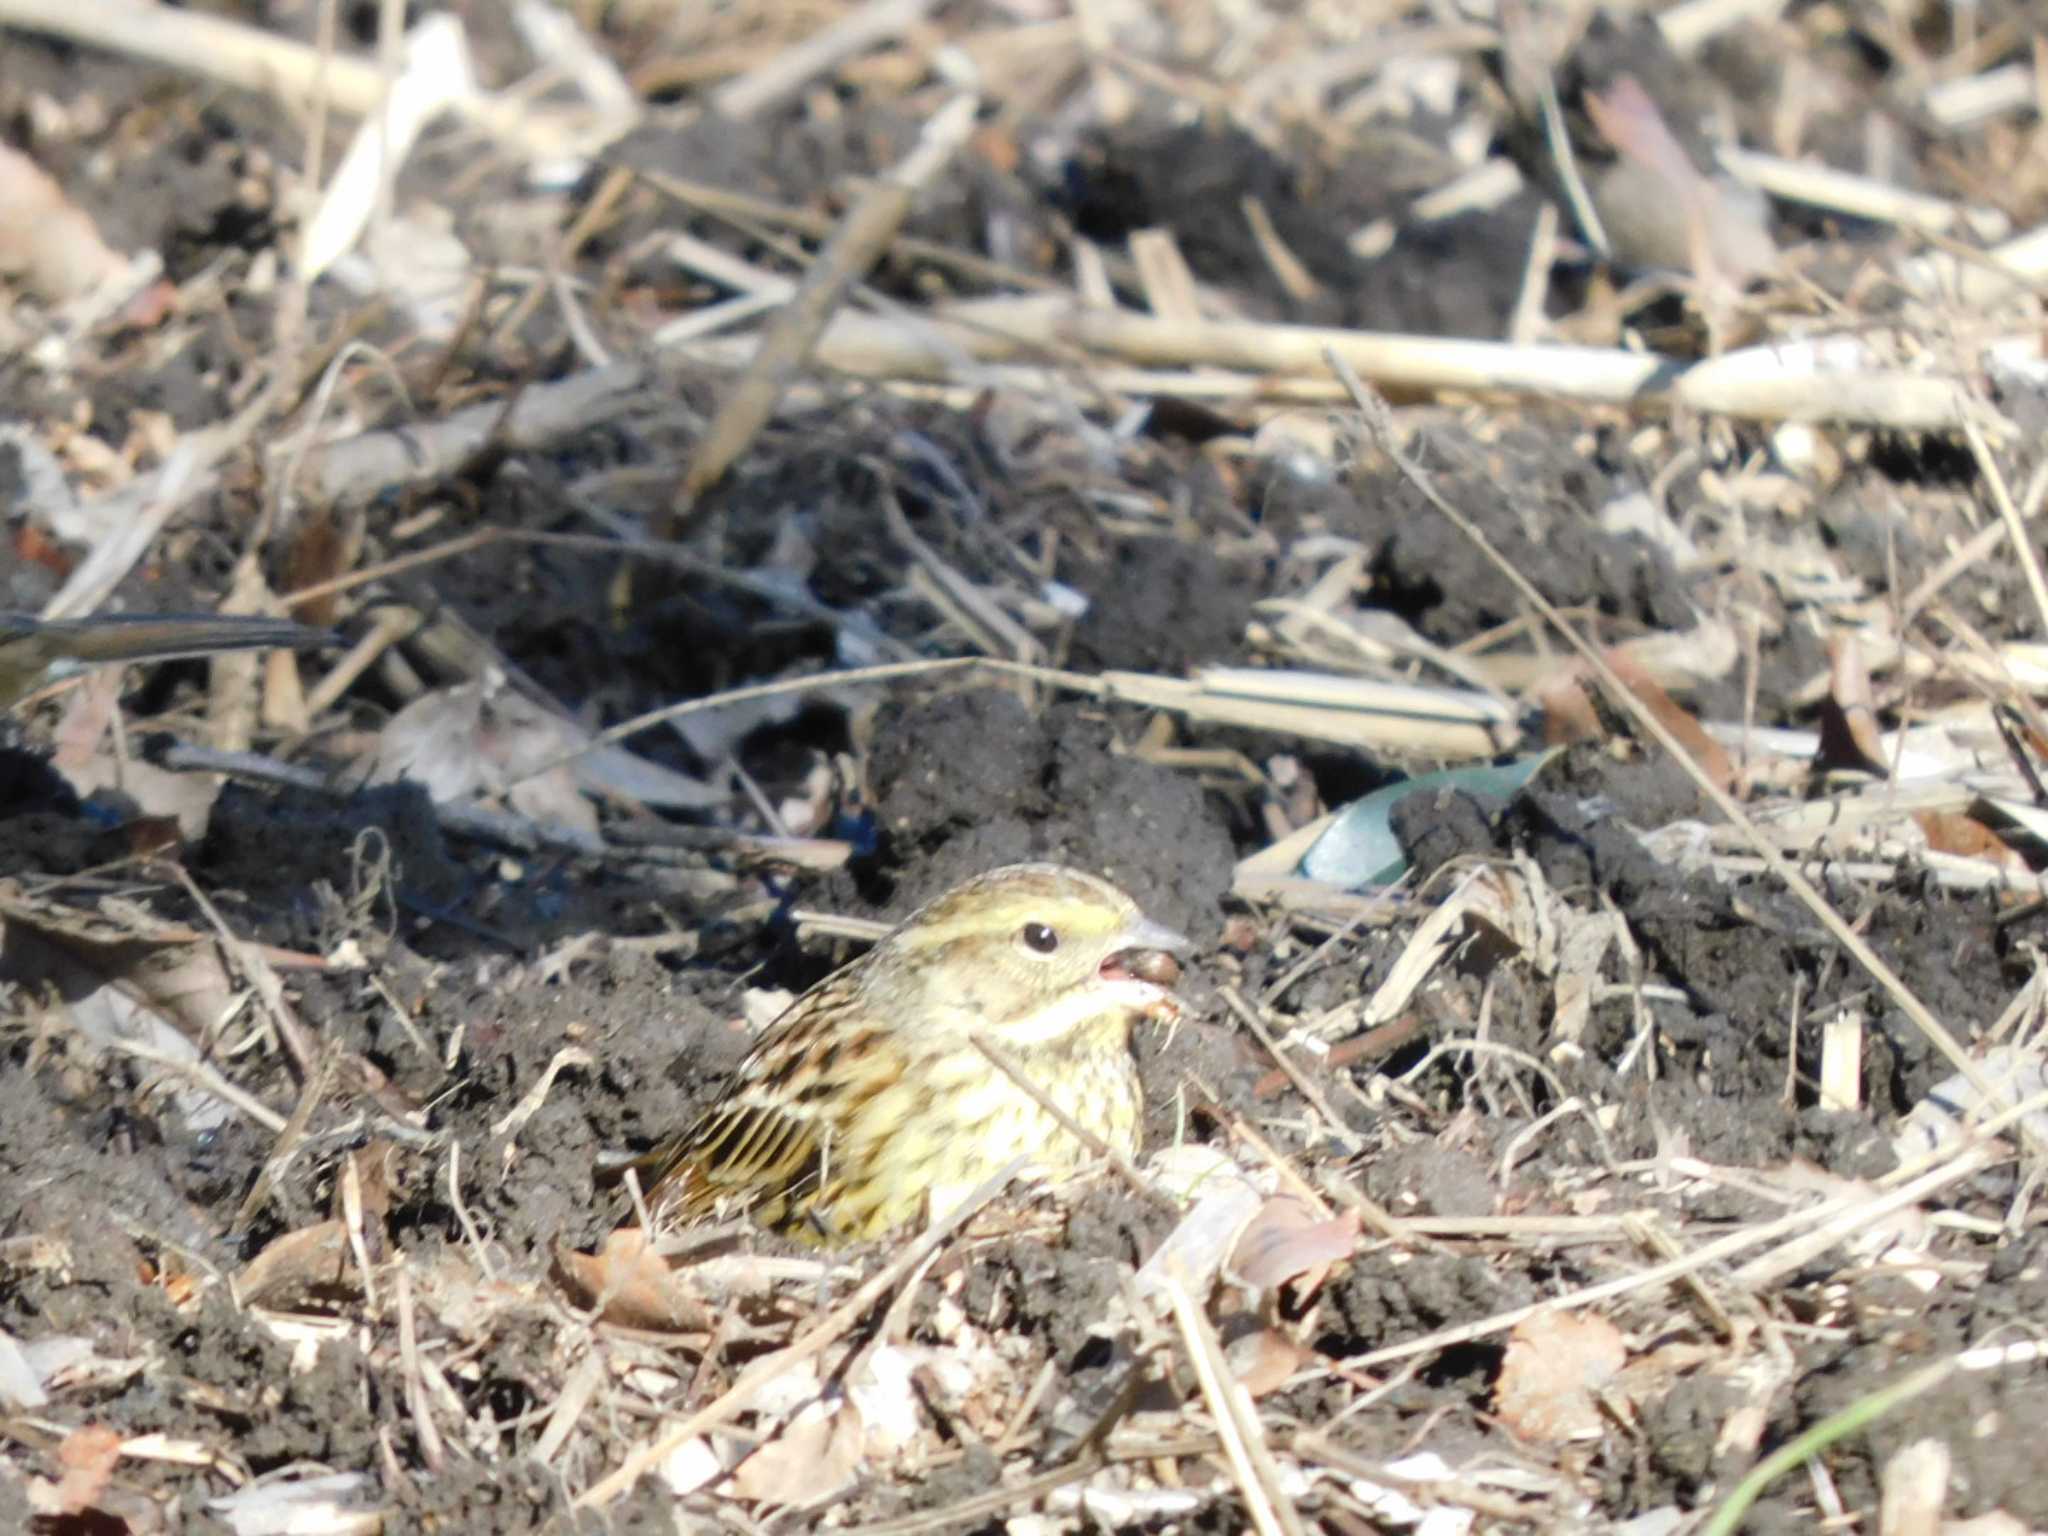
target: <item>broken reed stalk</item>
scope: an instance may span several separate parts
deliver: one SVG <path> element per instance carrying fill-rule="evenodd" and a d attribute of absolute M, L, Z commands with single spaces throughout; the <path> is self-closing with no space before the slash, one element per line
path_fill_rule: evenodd
<path fill-rule="evenodd" d="M 151 62 L 271 97 L 293 110 L 310 113 L 323 94 L 333 108 L 358 118 L 374 112 L 385 95 L 385 75 L 375 62 L 340 54 L 324 57 L 319 48 L 229 20 L 138 0 L 0 0 L 0 26 L 26 29 Z M 536 155 L 557 155 L 572 137 L 578 113 L 551 111 L 519 96 L 474 93 L 457 104 L 466 117 L 495 137 Z"/>
<path fill-rule="evenodd" d="M 1279 1483 L 1278 1469 L 1249 1396 L 1228 1367 L 1215 1329 L 1176 1271 L 1164 1276 L 1164 1290 L 1239 1491 L 1258 1536 L 1305 1536 L 1306 1528 L 1299 1513 Z"/>
<path fill-rule="evenodd" d="M 959 301 L 906 319 L 842 312 L 817 340 L 817 359 L 827 367 L 864 377 L 950 380 L 964 358 L 983 365 L 1041 358 L 1066 350 L 1162 372 L 1154 387 L 1181 393 L 1192 387 L 1189 370 L 1221 369 L 1281 392 L 1324 379 L 1324 357 L 1334 349 L 1375 385 L 1401 392 L 1523 395 L 1662 410 L 1681 409 L 1754 419 L 1856 422 L 1919 431 L 1954 431 L 1968 412 L 1993 416 L 1986 406 L 1969 404 L 1958 379 L 1882 366 L 1863 338 L 1821 338 L 1796 346 L 1757 346 L 1698 361 L 1591 346 L 1536 345 L 1233 320 L 1178 321 L 1124 310 L 1088 308 L 1066 295 L 1034 294 Z M 757 344 L 739 340 L 690 348 L 687 355 L 726 366 L 744 366 Z M 1032 387 L 1026 374 L 1005 376 L 1016 388 Z"/>

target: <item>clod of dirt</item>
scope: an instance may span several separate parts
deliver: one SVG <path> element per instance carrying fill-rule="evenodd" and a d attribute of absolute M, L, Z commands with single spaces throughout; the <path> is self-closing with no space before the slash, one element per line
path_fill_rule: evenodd
<path fill-rule="evenodd" d="M 1481 442 L 1456 426 L 1433 431 L 1418 452 L 1432 471 L 1436 489 L 1458 506 L 1482 506 L 1498 499 L 1500 485 L 1543 485 L 1545 493 L 1517 499 L 1514 513 L 1488 532 L 1499 553 L 1562 609 L 1589 606 L 1654 629 L 1686 630 L 1693 622 L 1687 589 L 1665 554 L 1640 537 L 1601 532 L 1590 515 L 1614 493 L 1615 483 L 1605 470 L 1578 457 L 1562 441 L 1527 431 L 1504 433 L 1498 441 Z M 1351 479 L 1356 511 L 1338 518 L 1339 530 L 1377 551 L 1372 570 L 1378 602 L 1406 616 L 1432 638 L 1468 636 L 1520 615 L 1523 602 L 1510 580 L 1391 466 L 1366 463 Z"/>
<path fill-rule="evenodd" d="M 401 783 L 359 792 L 344 803 L 322 795 L 290 791 L 272 795 L 229 784 L 216 804 L 200 859 L 213 880 L 279 912 L 305 907 L 306 895 L 319 881 L 341 891 L 351 890 L 357 857 L 389 858 L 393 874 L 407 892 L 434 906 L 454 905 L 467 877 L 451 859 L 430 801 L 417 784 Z M 366 849 L 357 844 L 365 834 L 380 842 Z"/>
<path fill-rule="evenodd" d="M 1397 1269 L 1358 1263 L 1339 1273 L 1326 1291 L 1325 1315 L 1340 1336 L 1319 1342 L 1317 1347 L 1331 1354 L 1356 1353 L 1430 1331 L 1457 1320 L 1493 1315 L 1539 1299 L 1528 1275 L 1497 1270 L 1480 1258 L 1418 1254 Z M 1462 1362 L 1475 1373 L 1484 1372 L 1499 1355 L 1498 1343 L 1490 1343 L 1480 1351 L 1488 1358 Z"/>
<path fill-rule="evenodd" d="M 2034 1370 L 1960 1371 L 1938 1386 L 1891 1409 L 1831 1455 L 1830 1465 L 1845 1499 L 1873 1508 L 1881 1470 L 1902 1447 L 1926 1437 L 1942 1440 L 1953 1457 L 1949 1514 L 1964 1518 L 1998 1509 L 2030 1530 L 2048 1523 L 2048 1484 L 2031 1458 L 2014 1456 L 1999 1432 L 2041 1423 L 2048 1414 L 2048 1387 Z M 1773 1438 L 1796 1434 L 1845 1409 L 1882 1383 L 1997 1335 L 2011 1295 L 2002 1298 L 1962 1291 L 1921 1292 L 1900 1275 L 1877 1273 L 1857 1283 L 1847 1315 L 1855 1319 L 1854 1337 L 1802 1379 L 1769 1430 Z M 2022 1288 L 2040 1296 L 2038 1275 Z"/>
<path fill-rule="evenodd" d="M 1172 538 L 1154 538 L 1122 543 L 1084 586 L 1091 608 L 1075 629 L 1073 662 L 1084 667 L 1152 672 L 1178 676 L 1197 664 L 1227 661 L 1237 655 L 1255 591 L 1251 573 L 1226 560 L 1205 544 Z"/>
<path fill-rule="evenodd" d="M 1366 1187 L 1369 1194 L 1399 1215 L 1422 1214 L 1457 1217 L 1477 1217 L 1495 1214 L 1498 1192 L 1492 1169 L 1465 1151 L 1428 1142 L 1415 1142 L 1390 1149 L 1373 1159 L 1366 1170 Z"/>
<path fill-rule="evenodd" d="M 1078 228 L 1092 238 L 1120 243 L 1132 230 L 1167 225 L 1196 276 L 1252 296 L 1267 315 L 1298 321 L 1446 335 L 1496 336 L 1511 310 L 1520 278 L 1512 253 L 1524 245 L 1530 213 L 1526 199 L 1430 225 L 1399 217 L 1411 195 L 1455 173 L 1452 161 L 1437 158 L 1411 124 L 1384 134 L 1363 125 L 1346 139 L 1342 155 L 1326 156 L 1311 142 L 1291 144 L 1279 155 L 1243 130 L 1204 122 L 1163 127 L 1140 121 L 1088 147 L 1068 165 L 1062 199 Z M 1247 220 L 1211 217 L 1209 209 L 1257 204 L 1314 283 L 1307 289 L 1279 284 Z M 1361 227 L 1383 218 L 1400 224 L 1396 246 L 1376 260 L 1360 261 L 1349 241 Z"/>
<path fill-rule="evenodd" d="M 1232 883 L 1235 854 L 1223 815 L 1188 778 L 1113 752 L 1110 725 L 1084 705 L 1058 705 L 1035 717 L 1011 694 L 986 688 L 947 695 L 918 705 L 886 708 L 876 723 L 871 778 L 883 831 L 894 847 L 889 859 L 907 864 L 915 852 L 916 886 L 896 893 L 889 906 L 897 915 L 966 878 L 1007 863 L 1045 859 L 1099 872 L 1127 890 L 1149 914 L 1204 943 L 1220 929 L 1219 901 Z"/>

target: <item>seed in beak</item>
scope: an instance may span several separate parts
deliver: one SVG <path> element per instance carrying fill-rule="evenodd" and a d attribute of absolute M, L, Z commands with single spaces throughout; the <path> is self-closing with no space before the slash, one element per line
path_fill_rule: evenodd
<path fill-rule="evenodd" d="M 1146 949 L 1126 949 L 1113 954 L 1103 961 L 1098 973 L 1106 980 L 1138 980 L 1170 988 L 1180 979 L 1181 967 L 1173 955 L 1162 950 Z"/>

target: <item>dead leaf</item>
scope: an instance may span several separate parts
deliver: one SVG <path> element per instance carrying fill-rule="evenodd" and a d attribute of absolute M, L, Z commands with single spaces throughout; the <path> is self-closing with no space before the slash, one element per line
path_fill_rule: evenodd
<path fill-rule="evenodd" d="M 212 945 L 189 942 L 199 937 L 190 929 L 161 924 L 144 913 L 109 902 L 94 908 L 71 907 L 44 896 L 31 895 L 9 882 L 0 882 L 0 920 L 4 920 L 4 943 L 0 943 L 0 979 L 16 982 L 32 992 L 61 996 L 75 1008 L 104 988 L 117 988 L 130 1003 L 159 1013 L 190 1040 L 198 1040 L 221 1020 L 236 991 Z M 92 1020 L 79 1020 L 89 1030 Z"/>
<path fill-rule="evenodd" d="M 645 1232 L 635 1226 L 612 1231 L 593 1255 L 559 1247 L 555 1255 L 557 1279 L 582 1306 L 598 1308 L 603 1321 L 655 1331 L 698 1331 L 708 1328 L 712 1321 L 704 1299 L 685 1285 L 677 1272 L 649 1248 Z"/>
<path fill-rule="evenodd" d="M 1703 173 L 1660 115 L 1655 102 L 1632 75 L 1620 75 L 1605 92 L 1585 92 L 1584 109 L 1596 128 L 1623 160 L 1596 195 L 1601 214 L 1615 226 L 1608 231 L 1625 258 L 1639 264 L 1688 270 L 1706 287 L 1733 291 L 1776 262 L 1778 253 L 1765 225 L 1761 206 L 1728 181 Z"/>
<path fill-rule="evenodd" d="M 141 331 L 153 330 L 177 312 L 180 296 L 179 286 L 166 279 L 159 279 L 141 288 L 120 311 L 119 322 L 123 328 Z"/>
<path fill-rule="evenodd" d="M 121 1455 L 122 1436 L 103 1425 L 86 1425 L 68 1434 L 55 1452 L 62 1471 L 57 1483 L 38 1478 L 29 1482 L 29 1503 L 41 1515 L 75 1515 L 97 1504 Z"/>
<path fill-rule="evenodd" d="M 424 694 L 391 718 L 381 734 L 371 775 L 373 782 L 417 781 L 437 804 L 459 804 L 479 799 L 505 799 L 530 819 L 594 838 L 597 831 L 596 812 L 586 795 L 609 795 L 662 807 L 700 809 L 726 803 L 726 792 L 611 745 L 594 746 L 588 732 L 527 699 L 497 677 Z M 573 762 L 538 771 L 573 754 Z"/>
<path fill-rule="evenodd" d="M 960 1364 L 960 1351 L 885 1344 L 862 1353 L 857 1369 L 845 1383 L 846 1396 L 863 1424 L 865 1452 L 872 1456 L 892 1458 L 917 1442 L 924 1427 L 924 1403 L 917 1379 L 922 1369 L 927 1379 L 947 1373 L 929 1368 L 945 1360 Z M 967 1382 L 944 1382 L 939 1395 L 950 1395 L 957 1403 L 972 1386 L 971 1367 Z M 962 1389 L 948 1394 L 943 1391 L 946 1385 Z"/>
<path fill-rule="evenodd" d="M 1607 1427 L 1596 1395 L 1611 1383 L 1626 1363 L 1626 1349 L 1618 1330 L 1597 1315 L 1550 1312 L 1527 1319 L 1512 1331 L 1495 1393 L 1495 1410 L 1514 1433 L 1528 1440 L 1551 1442 L 1597 1438 Z"/>
<path fill-rule="evenodd" d="M 104 243 L 93 220 L 69 200 L 60 186 L 24 155 L 0 143 L 0 277 L 19 281 L 27 292 L 44 301 L 58 303 L 85 295 L 128 272 L 129 262 Z"/>
<path fill-rule="evenodd" d="M 1952 1455 L 1946 1443 L 1937 1438 L 1928 1437 L 1906 1443 L 1892 1454 L 1881 1470 L 1881 1497 L 1878 1526 L 1879 1536 L 1941 1536 L 1943 1509 L 1948 1500 Z"/>
<path fill-rule="evenodd" d="M 374 1479 L 367 1474 L 350 1472 L 257 1480 L 232 1492 L 206 1501 L 206 1508 L 234 1536 L 371 1536 L 388 1528 L 385 1516 L 372 1506 L 375 1498 Z"/>
<path fill-rule="evenodd" d="M 1901 1160 L 1922 1155 L 1942 1141 L 1941 1127 L 1952 1131 L 1976 1100 L 1975 1090 L 1958 1074 L 1938 1084 L 1910 1111 L 1893 1144 Z M 1925 1253 L 1934 1231 L 1928 1213 L 1916 1205 L 1864 1222 L 1848 1240 L 1851 1251 L 1867 1257 L 1897 1249 L 1902 1260 L 1907 1253 Z M 1865 1199 L 1875 1204 L 1880 1193 L 1876 1185 L 1845 1177 L 1797 1157 L 1782 1164 L 1753 1171 L 1769 1187 L 1805 1196 L 1818 1194 L 1823 1199 Z M 1978 1063 L 1980 1072 L 2017 1102 L 2046 1087 L 2037 1064 L 2023 1062 L 2015 1069 L 2016 1053 L 1997 1048 Z M 2047 1118 L 2037 1114 L 2028 1118 L 2037 1130 Z"/>
<path fill-rule="evenodd" d="M 1156 1152 L 1147 1167 L 1158 1186 L 1175 1198 L 1190 1201 L 1190 1207 L 1137 1273 L 1136 1286 L 1139 1294 L 1164 1304 L 1165 1284 L 1171 1276 L 1195 1295 L 1206 1296 L 1227 1257 L 1235 1250 L 1238 1236 L 1258 1213 L 1266 1197 L 1261 1188 L 1227 1154 L 1207 1145 L 1185 1143 Z"/>
<path fill-rule="evenodd" d="M 388 1219 L 393 1202 L 397 1158 L 401 1155 L 399 1147 L 390 1140 L 379 1138 L 348 1154 L 345 1163 L 353 1168 L 366 1227 L 381 1231 Z M 338 1219 L 342 1214 L 341 1181 L 337 1178 L 333 1213 Z"/>
<path fill-rule="evenodd" d="M 753 1452 L 734 1471 L 727 1486 L 734 1498 L 789 1508 L 805 1508 L 827 1503 L 850 1486 L 861 1467 L 864 1432 L 859 1413 L 849 1404 L 830 1405 L 820 1400 L 803 1409 L 781 1433 Z"/>
<path fill-rule="evenodd" d="M 1238 1383 L 1255 1399 L 1264 1396 L 1285 1384 L 1310 1356 L 1309 1352 L 1275 1329 L 1259 1326 L 1239 1333 L 1224 1346 L 1225 1359 Z M 1219 1325 L 1219 1331 L 1228 1333 L 1227 1320 Z"/>
<path fill-rule="evenodd" d="M 293 592 L 325 585 L 356 567 L 363 551 L 366 519 L 360 511 L 316 504 L 304 507 L 291 527 L 280 535 L 287 540 L 283 590 Z M 318 627 L 332 627 L 343 614 L 339 596 L 331 593 L 293 606 L 293 614 L 303 622 Z"/>
<path fill-rule="evenodd" d="M 20 1343 L 4 1330 L 0 1330 L 0 1405 L 12 1411 L 42 1409 L 48 1401 L 38 1372 Z"/>
<path fill-rule="evenodd" d="M 1692 714 L 1677 704 L 1640 663 L 1624 650 L 1609 649 L 1604 658 L 1619 680 L 1677 741 L 1681 748 L 1702 768 L 1719 789 L 1729 790 L 1735 782 L 1734 766 L 1726 751 L 1709 735 Z M 1600 739 L 1608 733 L 1602 726 L 1597 690 L 1583 662 L 1573 662 L 1532 692 L 1544 713 L 1544 733 L 1546 746 Z"/>
<path fill-rule="evenodd" d="M 274 1304 L 338 1287 L 346 1281 L 353 1263 L 347 1230 L 340 1220 L 328 1220 L 284 1234 L 270 1242 L 232 1281 L 233 1294 L 241 1305 Z"/>
<path fill-rule="evenodd" d="M 1351 1255 L 1360 1237 L 1360 1218 L 1354 1210 L 1334 1218 L 1322 1218 L 1300 1197 L 1282 1194 L 1267 1200 L 1240 1234 L 1231 1252 L 1228 1269 L 1232 1277 L 1260 1291 L 1268 1290 L 1302 1276 L 1314 1276 L 1303 1289 L 1313 1291 L 1330 1265 Z"/>
<path fill-rule="evenodd" d="M 1576 668 L 1566 667 L 1531 691 L 1542 712 L 1543 739 L 1546 746 L 1559 746 L 1599 740 L 1603 734 L 1598 714 L 1587 691 L 1582 685 Z"/>
<path fill-rule="evenodd" d="M 1942 1521 L 1941 1536 L 2029 1536 L 2032 1529 L 2027 1523 L 2003 1510 L 1992 1510 L 1978 1516 L 1967 1519 Z"/>
<path fill-rule="evenodd" d="M 1930 848 L 1936 851 L 1983 860 L 2016 877 L 2031 877 L 2031 871 L 2024 857 L 1986 825 L 1963 813 L 1938 811 L 1922 811 L 1914 814 L 1914 820 L 1926 837 Z M 2017 901 L 2018 892 L 2007 892 L 2008 897 Z"/>
<path fill-rule="evenodd" d="M 204 836 L 222 784 L 215 776 L 172 772 L 136 756 L 112 731 L 123 691 L 123 674 L 118 667 L 93 673 L 67 695 L 55 736 L 56 749 L 51 762 L 82 800 L 103 792 L 117 792 L 136 807 L 139 818 L 171 818 L 186 839 L 196 841 Z"/>

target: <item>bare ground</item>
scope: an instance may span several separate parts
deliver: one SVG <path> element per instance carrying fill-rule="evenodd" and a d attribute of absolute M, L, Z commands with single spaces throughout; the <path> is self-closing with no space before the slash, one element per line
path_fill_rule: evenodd
<path fill-rule="evenodd" d="M 2044 1287 L 2030 1153 L 1959 1171 L 1865 1244 L 1902 1118 L 1955 1070 L 1904 1004 L 1736 837 L 1696 784 L 1615 702 L 1523 792 L 1430 791 L 1393 815 L 1407 871 L 1387 894 L 1250 885 L 1241 864 L 1327 808 L 1458 756 L 1153 705 L 1089 679 L 1311 664 L 1443 687 L 1504 656 L 1505 757 L 1558 734 L 1563 653 L 1503 564 L 1604 648 L 1673 640 L 1682 718 L 1809 730 L 1859 707 L 1887 729 L 1940 715 L 1993 744 L 1985 698 L 2026 704 L 2022 683 L 1956 661 L 2039 636 L 2023 563 L 2002 551 L 1948 569 L 1996 501 L 1961 435 L 1836 422 L 1795 440 L 1768 418 L 1397 391 L 1399 447 L 1503 557 L 1467 540 L 1348 408 L 1137 389 L 1073 368 L 1064 393 L 969 373 L 948 388 L 812 371 L 688 523 L 685 566 L 623 556 L 617 532 L 658 517 L 729 380 L 702 361 L 668 365 L 603 419 L 292 513 L 254 554 L 276 592 L 373 573 L 301 614 L 357 643 L 394 608 L 418 622 L 315 719 L 272 706 L 250 744 L 327 773 L 323 789 L 226 782 L 175 838 L 147 820 L 182 807 L 140 769 L 86 806 L 44 768 L 78 699 L 22 711 L 0 823 L 6 1008 L 0 1015 L 0 1522 L 52 1532 L 294 1529 L 231 1498 L 272 1488 L 386 1529 L 482 1532 L 711 1529 L 1362 1531 L 1429 1511 L 1492 1528 L 1673 1530 L 1724 1506 L 1752 1467 L 1917 1369 L 2028 1336 Z M 572 188 L 534 187 L 526 160 L 468 126 L 431 134 L 399 182 L 399 207 L 436 210 L 478 263 L 462 325 L 428 340 L 402 311 L 322 283 L 302 334 L 281 322 L 276 263 L 305 134 L 264 97 L 11 32 L 0 78 L 4 122 L 116 249 L 163 253 L 169 303 L 99 322 L 52 368 L 25 346 L 45 317 L 22 304 L 0 398 L 88 494 L 111 494 L 276 377 L 275 415 L 121 583 L 126 608 L 213 607 L 288 469 L 265 445 L 318 406 L 363 432 L 501 402 L 591 361 L 536 271 L 557 268 L 620 353 L 717 295 L 661 252 L 679 228 L 773 266 L 785 232 L 683 209 L 626 169 L 709 182 L 827 219 L 908 149 L 939 95 L 920 36 L 746 122 L 696 118 L 684 44 L 621 18 L 598 36 L 655 109 Z M 828 1258 L 739 1232 L 677 1270 L 681 1326 L 647 1331 L 592 1317 L 562 1269 L 623 1219 L 598 1166 L 679 1126 L 742 1055 L 752 993 L 807 986 L 857 950 L 835 918 L 890 920 L 971 873 L 1028 858 L 1103 871 L 1201 944 L 1178 1028 L 1140 1033 L 1150 1149 L 1205 1147 L 1270 1180 L 1341 1254 L 1206 1275 L 1192 1320 L 1135 1292 L 1185 1211 L 1101 1178 L 1058 1198 L 1019 1192 L 851 1316 L 832 1311 L 912 1240 Z M 1441 42 L 1446 89 L 1529 174 L 1523 191 L 1474 213 L 1423 219 L 1413 200 L 1458 172 L 1456 123 L 1419 78 L 1403 113 L 1190 112 L 1202 16 L 1173 13 L 1127 114 L 1074 128 L 1070 88 L 1017 65 L 975 145 L 918 204 L 912 234 L 1066 287 L 1077 233 L 1118 258 L 1134 230 L 1168 228 L 1211 313 L 1451 338 L 1503 335 L 1521 283 L 1541 168 L 1485 63 Z M 658 812 L 615 783 L 587 799 L 603 854 L 493 840 L 442 822 L 422 787 L 364 783 L 398 710 L 493 667 L 588 726 L 758 682 L 810 679 L 713 736 L 641 730 L 631 748 L 720 792 L 706 806 Z M 1684 64 L 1604 15 L 1557 68 L 1569 104 L 1629 73 L 1677 120 L 1702 96 L 1759 141 L 1798 57 L 1812 149 L 1843 151 L 1867 98 L 1897 113 L 1901 179 L 2032 226 L 2047 200 L 2030 114 L 1940 134 L 1898 104 L 1914 59 L 1872 19 L 1754 23 Z M 1971 1046 L 2037 1023 L 2041 905 L 1966 879 L 1898 829 L 1868 844 L 1783 840 L 1907 993 Z M 2025 1356 L 1947 1373 L 1764 1484 L 1747 1529 L 1873 1520 L 1903 1447 L 1934 1440 L 1951 1461 L 1935 1507 L 2048 1526 L 2030 1438 L 2042 1377 Z M 1632 268 L 1561 259 L 1546 289 L 1547 339 L 1624 340 L 1678 357 L 1866 301 L 1910 251 L 1887 226 L 1774 204 L 1765 228 L 1803 275 L 1779 288 L 1615 295 Z M 106 759 L 139 765 L 202 730 L 199 663 L 132 676 Z M 1754 744 L 1731 782 L 1760 817 L 1882 780 Z M 980 595 L 1031 638 L 1038 670 L 834 681 L 834 668 L 991 650 Z M 983 271 L 899 247 L 861 300 L 882 315 L 996 287 Z M 74 566 L 76 543 L 20 516 L 0 606 L 35 608 Z M 2013 423 L 1990 462 L 2011 487 L 2038 486 L 2036 393 L 1964 371 Z M 1418 929 L 1479 878 L 1488 892 L 1389 1018 L 1365 1010 L 1420 955 Z M 1835 1241 L 1794 1252 L 1765 1228 L 1831 1198 L 1852 1213 Z M 163 1060 L 136 1013 L 190 1039 L 245 1103 Z M 467 18 L 496 85 L 531 66 L 480 7 Z M 1006 34 L 1023 9 L 966 7 L 934 24 L 962 43 Z M 315 390 L 345 333 L 385 349 L 341 367 L 338 406 Z M 755 60 L 791 41 L 759 17 L 722 43 Z M 717 1412 L 659 1466 L 632 1459 L 708 1405 Z M 1654 1268 L 1748 1232 L 1755 1244 L 1669 1275 Z M 1596 1287 L 1597 1299 L 1517 1323 L 1510 1313 Z M 1233 1458 L 1233 1411 L 1267 1457 Z M 1253 1394 L 1231 1410 L 1217 1360 Z"/>

